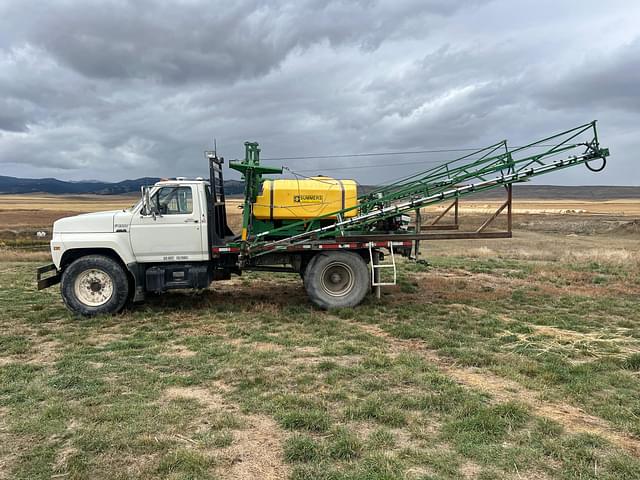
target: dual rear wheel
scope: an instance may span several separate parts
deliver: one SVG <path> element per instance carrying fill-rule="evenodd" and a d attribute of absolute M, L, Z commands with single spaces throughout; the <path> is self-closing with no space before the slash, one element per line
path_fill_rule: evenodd
<path fill-rule="evenodd" d="M 370 286 L 368 266 L 360 255 L 354 252 L 338 251 L 332 252 L 323 252 L 315 255 L 306 267 L 304 273 L 304 283 L 308 296 L 314 304 L 323 309 L 342 308 L 354 307 L 361 303 L 369 291 Z"/>

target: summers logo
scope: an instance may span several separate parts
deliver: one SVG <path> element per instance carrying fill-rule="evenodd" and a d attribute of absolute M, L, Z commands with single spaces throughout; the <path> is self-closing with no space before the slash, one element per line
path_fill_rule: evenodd
<path fill-rule="evenodd" d="M 295 195 L 293 199 L 294 199 L 294 202 L 299 203 L 303 203 L 322 202 L 323 200 L 323 195 L 313 194 L 308 194 L 306 195 Z"/>

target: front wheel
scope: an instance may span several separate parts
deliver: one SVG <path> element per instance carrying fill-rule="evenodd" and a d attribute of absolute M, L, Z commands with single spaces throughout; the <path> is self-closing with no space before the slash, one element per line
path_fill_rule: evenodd
<path fill-rule="evenodd" d="M 325 309 L 353 307 L 361 303 L 369 291 L 369 271 L 365 262 L 361 256 L 355 253 L 338 251 L 317 254 L 307 266 L 304 275 L 304 284 L 311 301 L 320 308 Z"/>
<path fill-rule="evenodd" d="M 61 292 L 65 305 L 73 312 L 85 316 L 92 316 L 102 314 L 111 314 L 119 312 L 124 306 L 127 300 L 129 291 L 128 279 L 124 270 L 120 264 L 111 258 L 100 255 L 89 255 L 77 259 L 64 270 L 61 281 Z"/>

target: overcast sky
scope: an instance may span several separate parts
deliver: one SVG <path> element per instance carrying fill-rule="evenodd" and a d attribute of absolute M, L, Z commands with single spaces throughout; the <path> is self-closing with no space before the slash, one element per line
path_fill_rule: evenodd
<path fill-rule="evenodd" d="M 515 145 L 598 118 L 602 144 L 611 148 L 612 156 L 607 169 L 598 175 L 579 167 L 541 179 L 540 183 L 640 185 L 640 2 L 633 0 L 517 0 L 259 1 L 255 0 L 159 2 L 147 1 L 0 1 L 0 175 L 115 180 L 145 176 L 203 175 L 207 170 L 202 153 L 217 138 L 219 152 L 227 158 L 241 157 L 244 140 L 259 141 L 266 157 L 484 146 L 506 138 Z M 281 162 L 298 172 L 327 174 L 371 184 L 420 169 L 422 165 L 394 165 L 421 160 L 431 162 L 450 159 L 452 154 Z M 346 171 L 350 166 L 369 166 Z"/>

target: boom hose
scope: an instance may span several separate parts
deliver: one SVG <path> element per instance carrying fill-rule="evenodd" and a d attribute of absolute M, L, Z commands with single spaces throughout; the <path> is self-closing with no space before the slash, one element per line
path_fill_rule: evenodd
<path fill-rule="evenodd" d="M 599 172 L 603 170 L 605 168 L 606 164 L 606 158 L 601 158 L 602 162 L 602 165 L 598 168 L 594 168 L 589 165 L 589 162 L 585 162 L 585 166 L 588 167 L 586 168 L 593 172 Z"/>

